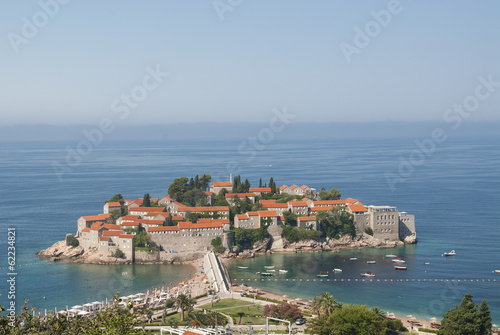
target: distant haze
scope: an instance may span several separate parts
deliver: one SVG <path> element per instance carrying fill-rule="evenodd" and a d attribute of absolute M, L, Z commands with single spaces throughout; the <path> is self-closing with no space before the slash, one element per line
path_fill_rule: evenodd
<path fill-rule="evenodd" d="M 468 104 L 472 112 L 462 112 L 468 122 L 500 122 L 500 44 L 498 40 L 500 29 L 500 2 L 489 0 L 478 3 L 470 1 L 313 1 L 299 0 L 265 1 L 168 1 L 94 0 L 78 1 L 44 0 L 40 1 L 1 1 L 0 9 L 0 125 L 96 125 L 105 117 L 113 118 L 121 126 L 154 125 L 188 123 L 269 123 L 273 110 L 286 107 L 297 115 L 293 123 L 438 122 L 458 116 L 458 110 L 446 116 L 446 110 L 457 104 Z"/>

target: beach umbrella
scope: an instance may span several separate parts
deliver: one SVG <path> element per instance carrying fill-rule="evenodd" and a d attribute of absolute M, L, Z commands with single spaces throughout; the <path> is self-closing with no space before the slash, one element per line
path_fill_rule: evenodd
<path fill-rule="evenodd" d="M 432 317 L 432 318 L 429 319 L 434 322 L 438 320 L 436 317 Z"/>
<path fill-rule="evenodd" d="M 93 304 L 91 305 L 101 305 L 102 303 L 103 302 L 96 301 L 91 303 Z"/>
<path fill-rule="evenodd" d="M 414 316 L 412 315 L 408 315 L 405 317 L 410 318 L 414 318 Z"/>
<path fill-rule="evenodd" d="M 90 313 L 86 311 L 85 311 L 80 311 L 79 310 L 78 315 L 86 315 Z"/>
<path fill-rule="evenodd" d="M 76 305 L 70 308 L 73 309 L 79 309 L 84 307 L 80 305 Z"/>
<path fill-rule="evenodd" d="M 499 325 L 493 324 L 492 327 L 497 328 L 498 326 Z"/>

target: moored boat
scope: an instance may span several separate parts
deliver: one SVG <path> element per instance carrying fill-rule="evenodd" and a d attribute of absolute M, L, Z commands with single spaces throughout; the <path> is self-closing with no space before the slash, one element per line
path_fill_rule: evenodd
<path fill-rule="evenodd" d="M 367 261 L 367 264 L 376 264 L 376 261 Z"/>
<path fill-rule="evenodd" d="M 269 269 L 273 269 L 276 267 L 273 265 L 271 266 L 264 266 L 264 268 Z"/>
<path fill-rule="evenodd" d="M 395 270 L 407 270 L 407 266 L 394 266 Z"/>
<path fill-rule="evenodd" d="M 355 261 L 358 259 L 356 257 L 352 257 L 351 259 L 350 257 L 350 261 Z"/>
<path fill-rule="evenodd" d="M 274 273 L 264 272 L 262 272 L 261 275 L 264 276 L 274 276 Z"/>
<path fill-rule="evenodd" d="M 288 271 L 289 270 L 280 269 L 279 272 L 282 273 L 287 273 Z"/>
<path fill-rule="evenodd" d="M 317 274 L 317 277 L 324 278 L 328 277 L 328 271 L 327 273 L 319 272 L 321 273 Z"/>
<path fill-rule="evenodd" d="M 238 269 L 248 269 L 248 267 L 244 266 L 238 266 Z"/>
<path fill-rule="evenodd" d="M 500 270 L 494 270 L 495 273 L 500 273 Z"/>
<path fill-rule="evenodd" d="M 361 276 L 366 277 L 374 277 L 375 275 L 371 272 L 364 272 L 366 273 L 361 273 Z"/>
<path fill-rule="evenodd" d="M 455 256 L 456 254 L 455 250 L 451 250 L 450 252 L 446 252 L 442 255 L 447 256 Z"/>
<path fill-rule="evenodd" d="M 337 273 L 341 273 L 342 271 L 342 269 L 334 269 L 334 272 Z"/>
<path fill-rule="evenodd" d="M 276 270 L 272 269 L 270 269 L 266 272 L 276 272 Z"/>
<path fill-rule="evenodd" d="M 405 263 L 405 261 L 401 259 L 393 259 L 392 262 L 397 263 Z"/>
<path fill-rule="evenodd" d="M 387 258 L 397 258 L 397 256 L 393 254 L 389 254 L 389 255 L 384 256 Z"/>

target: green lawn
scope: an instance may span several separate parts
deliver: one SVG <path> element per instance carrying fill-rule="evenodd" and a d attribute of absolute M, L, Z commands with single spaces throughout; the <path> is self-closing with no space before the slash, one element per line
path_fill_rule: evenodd
<path fill-rule="evenodd" d="M 209 310 L 225 308 L 239 306 L 241 306 L 254 305 L 250 302 L 248 302 L 235 299 L 224 299 L 217 302 L 214 301 L 213 307 L 212 309 L 211 304 L 207 304 L 199 307 L 202 309 L 206 309 Z"/>

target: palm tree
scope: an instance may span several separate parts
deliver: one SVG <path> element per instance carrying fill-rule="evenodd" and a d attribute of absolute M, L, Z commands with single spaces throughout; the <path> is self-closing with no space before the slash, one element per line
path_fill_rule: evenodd
<path fill-rule="evenodd" d="M 238 324 L 241 325 L 242 317 L 246 315 L 245 314 L 244 312 L 238 312 L 237 315 L 239 316 L 239 320 Z"/>
<path fill-rule="evenodd" d="M 317 296 L 315 297 L 314 297 L 311 308 L 314 314 L 315 313 L 319 317 L 321 316 L 322 308 L 322 296 Z"/>
<path fill-rule="evenodd" d="M 204 315 L 200 312 L 194 312 L 190 314 L 189 317 L 191 321 L 191 325 L 195 327 L 200 327 L 204 325 Z"/>
<path fill-rule="evenodd" d="M 187 295 L 183 294 L 182 294 L 177 297 L 175 301 L 175 305 L 177 309 L 181 309 L 181 321 L 184 321 L 184 311 L 186 310 L 190 311 L 195 302 L 192 298 L 191 300 Z"/>
<path fill-rule="evenodd" d="M 320 302 L 321 309 L 325 316 L 329 316 L 335 309 L 339 307 L 339 305 L 337 301 L 331 294 L 327 292 L 323 292 L 321 296 L 321 304 Z"/>
<path fill-rule="evenodd" d="M 153 311 L 152 310 L 148 308 L 147 310 L 146 308 L 145 314 L 148 321 L 148 324 L 150 324 L 152 319 L 153 313 Z"/>

